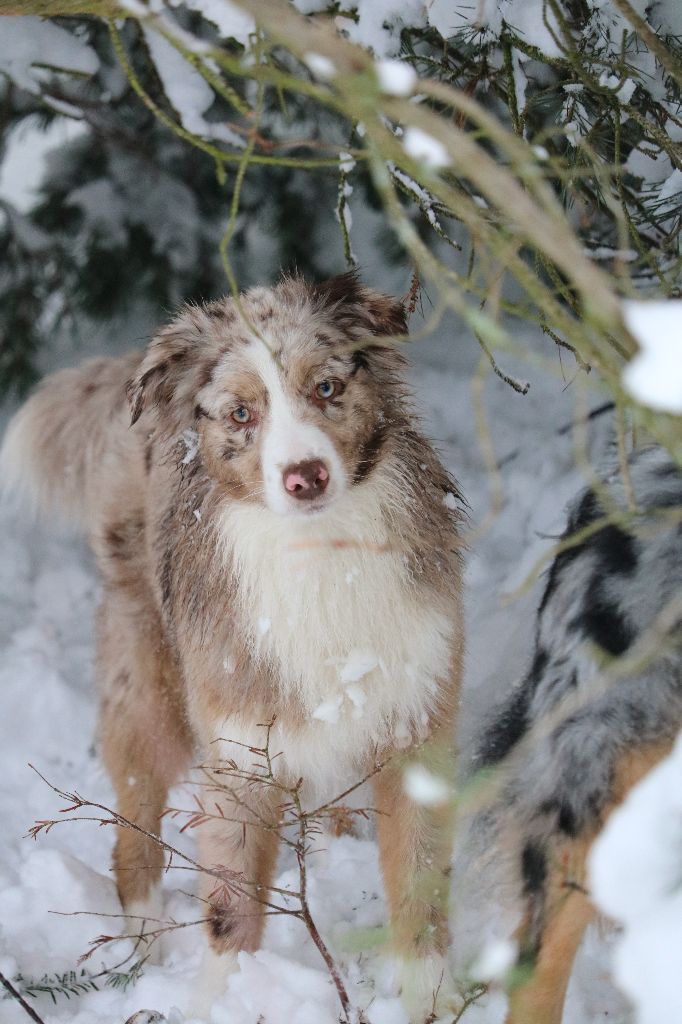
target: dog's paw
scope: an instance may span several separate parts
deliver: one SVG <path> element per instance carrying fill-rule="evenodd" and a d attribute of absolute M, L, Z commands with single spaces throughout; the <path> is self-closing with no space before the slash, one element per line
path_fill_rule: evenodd
<path fill-rule="evenodd" d="M 411 1024 L 432 1024 L 443 1019 L 451 1020 L 463 1007 L 463 999 L 457 988 L 447 960 L 443 956 L 436 954 L 408 959 L 400 961 L 398 971 L 401 998 Z"/>
<path fill-rule="evenodd" d="M 147 965 L 160 965 L 163 959 L 162 936 L 154 936 L 154 930 L 164 926 L 164 906 L 161 888 L 158 884 L 153 886 L 145 899 L 131 901 L 125 908 L 124 912 L 127 916 L 129 933 L 139 935 L 138 941 L 137 955 L 145 960 Z"/>
<path fill-rule="evenodd" d="M 211 1011 L 214 1004 L 224 993 L 227 987 L 229 976 L 240 968 L 235 953 L 218 954 L 209 948 L 204 955 L 201 967 L 184 1014 L 188 1020 L 211 1021 Z"/>

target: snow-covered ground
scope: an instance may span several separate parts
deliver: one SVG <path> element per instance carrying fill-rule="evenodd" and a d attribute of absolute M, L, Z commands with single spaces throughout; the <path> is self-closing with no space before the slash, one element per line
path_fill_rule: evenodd
<path fill-rule="evenodd" d="M 114 797 L 97 755 L 95 689 L 92 677 L 94 612 L 99 591 L 92 560 L 82 543 L 26 521 L 22 514 L 0 508 L 0 971 L 19 987 L 74 970 L 81 981 L 78 959 L 94 937 L 120 929 L 119 906 L 109 868 L 114 830 L 88 823 L 59 826 L 35 841 L 24 836 L 35 819 L 53 817 L 61 803 L 28 764 L 62 788 L 110 805 Z M 468 656 L 459 735 L 464 759 L 485 713 L 508 691 L 528 660 L 539 586 L 534 571 L 562 527 L 564 504 L 587 477 L 609 438 L 609 413 L 593 418 L 584 431 L 571 432 L 572 419 L 604 404 L 593 376 L 577 378 L 573 360 L 536 335 L 522 339 L 533 358 L 527 362 L 510 353 L 500 358 L 507 370 L 532 383 L 524 398 L 480 367 L 474 340 L 446 323 L 413 347 L 413 378 L 420 408 L 449 468 L 458 477 L 471 506 L 467 586 Z M 352 999 L 372 1024 L 405 1024 L 388 966 L 367 945 L 367 933 L 386 919 L 375 845 L 369 833 L 357 837 L 325 838 L 311 858 L 310 894 L 313 913 L 345 973 Z M 271 917 L 262 952 L 244 957 L 215 1013 L 216 1024 L 330 1024 L 339 1018 L 336 996 L 316 950 L 297 921 Z M 390 59 L 398 51 L 403 23 L 425 24 L 447 37 L 455 28 L 482 23 L 494 38 L 505 22 L 551 56 L 558 52 L 542 0 L 363 0 L 357 21 L 346 24 L 351 37 L 375 51 L 380 85 L 388 94 L 407 95 L 416 87 L 413 70 Z M 98 981 L 99 990 L 32 1001 L 46 1024 L 121 1024 L 140 1006 L 181 1014 L 205 942 L 200 930 L 187 928 L 167 937 L 162 966 L 148 966 L 136 984 L 126 990 Z M 53 23 L 6 18 L 0 40 L 0 69 L 31 94 L 39 92 L 44 52 L 62 67 L 89 74 L 98 65 L 95 51 Z M 608 948 L 595 932 L 588 934 L 569 994 L 565 1024 L 625 1023 L 628 1012 L 608 981 Z M 239 140 L 204 117 L 213 102 L 208 84 L 150 27 L 147 34 L 152 60 L 185 128 L 238 145 Z M 648 312 L 642 354 L 632 365 L 625 383 L 641 399 L 668 410 L 680 410 L 678 335 L 653 323 Z M 81 130 L 70 122 L 57 122 L 50 132 L 14 132 L 0 172 L 0 195 L 26 209 L 34 202 L 45 150 Z M 670 981 L 677 982 L 674 963 L 654 955 L 643 929 L 647 966 L 636 978 L 630 964 L 644 955 L 635 935 L 619 948 L 617 969 L 636 999 L 647 982 L 659 992 L 658 1021 L 665 1020 Z M 680 180 L 664 152 L 632 150 L 627 167 L 661 189 L 657 201 L 678 193 Z M 190 0 L 186 5 L 217 23 L 223 35 L 246 39 L 252 22 L 225 2 Z M 180 921 L 198 917 L 186 874 L 171 872 L 164 878 L 167 914 Z M 607 835 L 601 863 L 637 873 L 621 856 L 633 830 L 640 839 L 642 811 Z M 655 57 L 643 49 L 629 57 L 632 74 L 621 82 L 606 77 L 601 85 L 630 96 L 640 80 L 656 82 Z M 682 31 L 679 0 L 635 1 L 636 11 L 672 32 Z M 406 150 L 436 168 L 449 160 L 437 141 L 412 127 L 404 136 Z M 594 1 L 594 23 L 620 54 L 624 17 L 610 3 Z M 612 888 L 600 882 L 603 904 L 628 925 L 635 924 L 625 882 Z M 469 1008 L 463 1019 L 471 1024 L 496 1024 L 505 1002 L 495 994 Z M 90 976 L 124 957 L 126 948 L 94 955 L 84 966 Z M 669 819 L 659 785 L 651 799 L 652 834 Z M 16 1024 L 27 1019 L 18 1003 L 0 1000 L 0 1023 Z M 309 54 L 308 65 L 321 79 L 334 76 L 334 64 L 318 54 Z M 525 60 L 517 57 L 513 72 L 521 111 L 526 92 Z M 101 329 L 95 339 L 87 332 L 90 352 L 121 347 Z M 62 344 L 49 355 L 52 367 L 76 360 L 74 352 Z M 362 227 L 373 216 L 365 210 L 354 226 L 353 246 L 363 255 Z M 283 858 L 277 885 L 295 885 L 293 865 Z M 192 845 L 172 821 L 165 824 L 174 845 Z M 326 8 L 326 0 L 295 0 L 302 12 Z M 149 325 L 119 328 L 119 337 L 139 338 Z M 664 783 L 679 766 L 679 760 L 660 770 Z M 679 926 L 664 931 L 674 952 Z M 180 791 L 171 802 L 188 803 Z M 674 311 L 665 303 L 666 324 Z"/>
<path fill-rule="evenodd" d="M 95 689 L 92 678 L 94 613 L 99 589 L 90 554 L 77 539 L 62 537 L 7 510 L 0 512 L 0 812 L 3 820 L 0 853 L 0 971 L 8 977 L 38 980 L 44 975 L 82 970 L 76 963 L 93 937 L 120 929 L 118 901 L 109 868 L 114 829 L 90 823 L 62 825 L 34 840 L 23 837 L 35 819 L 53 817 L 61 802 L 28 766 L 29 762 L 59 787 L 111 804 L 112 791 L 97 754 Z M 413 383 L 428 429 L 471 504 L 467 589 L 468 657 L 461 721 L 462 747 L 465 753 L 483 714 L 502 696 L 522 670 L 529 653 L 538 584 L 514 595 L 562 527 L 562 508 L 588 472 L 586 458 L 594 461 L 608 440 L 608 413 L 592 419 L 584 443 L 567 428 L 578 408 L 594 409 L 606 401 L 589 380 L 577 383 L 571 360 L 564 359 L 565 377 L 557 351 L 538 336 L 530 339 L 534 361 L 523 363 L 510 353 L 505 367 L 531 380 L 529 395 L 521 397 L 480 366 L 476 343 L 445 323 L 429 338 L 412 344 Z M 370 834 L 324 839 L 311 859 L 312 911 L 347 975 L 352 998 L 373 1024 L 405 1024 L 404 1013 L 393 989 L 390 969 L 374 951 L 362 948 L 368 931 L 386 920 L 375 846 Z M 216 1024 L 281 1024 L 330 1024 L 339 1018 L 336 996 L 318 954 L 300 923 L 286 917 L 270 918 L 262 952 L 242 956 L 241 973 L 233 977 L 215 1013 Z M 181 1012 L 199 963 L 204 937 L 197 927 L 172 933 L 165 942 L 163 965 L 147 967 L 138 983 L 124 991 L 99 982 L 100 989 L 71 997 L 43 995 L 32 1001 L 47 1024 L 121 1024 L 139 1007 Z M 603 943 L 589 935 L 571 990 L 567 1018 L 573 1024 L 625 1021 L 620 1001 L 609 989 Z M 186 873 L 170 872 L 164 879 L 168 913 L 178 920 L 198 917 Z M 470 1024 L 491 1024 L 500 1019 L 504 1000 L 494 995 L 466 1011 Z M 95 973 L 125 955 L 120 948 L 95 955 L 83 966 Z M 0 1002 L 0 1021 L 15 1024 L 28 1018 L 15 1002 Z M 278 886 L 295 885 L 293 864 L 282 860 Z M 176 844 L 192 842 L 170 821 L 167 836 Z M 485 467 L 492 453 L 500 468 L 498 477 Z M 175 805 L 188 799 L 178 792 Z"/>

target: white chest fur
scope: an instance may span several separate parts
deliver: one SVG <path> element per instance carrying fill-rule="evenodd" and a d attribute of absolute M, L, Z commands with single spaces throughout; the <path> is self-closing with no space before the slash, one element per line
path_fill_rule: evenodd
<path fill-rule="evenodd" d="M 324 516 L 293 520 L 239 503 L 224 512 L 222 527 L 225 549 L 239 580 L 239 616 L 253 656 L 269 664 L 279 682 L 279 707 L 292 698 L 303 711 L 303 724 L 292 733 L 276 724 L 272 734 L 272 752 L 281 752 L 288 774 L 316 780 L 323 789 L 359 770 L 369 751 L 386 743 L 405 744 L 423 732 L 437 693 L 448 676 L 455 619 L 423 600 L 423 590 L 411 579 L 404 552 L 390 542 L 380 509 L 377 485 L 367 485 L 346 495 Z M 220 725 L 219 736 L 262 745 L 263 734 L 245 714 Z M 235 757 L 237 745 L 231 744 L 225 756 Z"/>

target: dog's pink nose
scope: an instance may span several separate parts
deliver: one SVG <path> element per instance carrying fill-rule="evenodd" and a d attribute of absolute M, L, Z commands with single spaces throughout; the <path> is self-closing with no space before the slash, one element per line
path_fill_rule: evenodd
<path fill-rule="evenodd" d="M 302 500 L 309 500 L 320 496 L 325 490 L 329 481 L 329 472 L 322 460 L 308 460 L 286 467 L 283 473 L 283 480 L 285 489 L 292 497 Z"/>

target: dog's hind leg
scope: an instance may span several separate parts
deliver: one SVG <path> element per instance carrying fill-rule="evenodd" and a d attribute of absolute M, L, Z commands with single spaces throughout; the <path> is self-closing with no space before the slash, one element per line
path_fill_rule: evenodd
<path fill-rule="evenodd" d="M 570 840 L 545 847 L 531 842 L 525 846 L 522 857 L 522 867 L 524 879 L 525 915 L 517 935 L 519 946 L 519 983 L 510 994 L 508 1024 L 561 1024 L 564 1001 L 574 959 L 585 929 L 595 913 L 585 888 L 585 859 L 589 844 L 583 840 Z"/>
<path fill-rule="evenodd" d="M 574 959 L 586 927 L 595 914 L 589 895 L 586 863 L 590 848 L 604 823 L 636 783 L 670 751 L 671 742 L 666 740 L 623 752 L 613 766 L 609 800 L 597 820 L 581 835 L 571 838 L 556 831 L 542 841 L 531 840 L 525 844 L 521 856 L 525 909 L 523 921 L 518 933 L 520 981 L 511 993 L 507 1024 L 561 1024 L 565 997 Z"/>
<path fill-rule="evenodd" d="M 105 598 L 99 617 L 98 668 L 103 687 L 100 720 L 102 754 L 116 792 L 118 813 L 153 836 L 158 836 L 168 790 L 188 764 L 190 746 L 175 669 L 165 649 L 160 626 L 152 610 L 131 605 L 121 593 L 109 593 Z M 124 911 L 131 915 L 129 932 L 141 932 L 144 918 L 159 918 L 162 914 L 159 885 L 165 856 L 157 842 L 136 830 L 123 827 L 118 830 L 114 854 L 114 869 L 119 894 Z M 149 920 L 143 930 L 152 930 Z"/>

